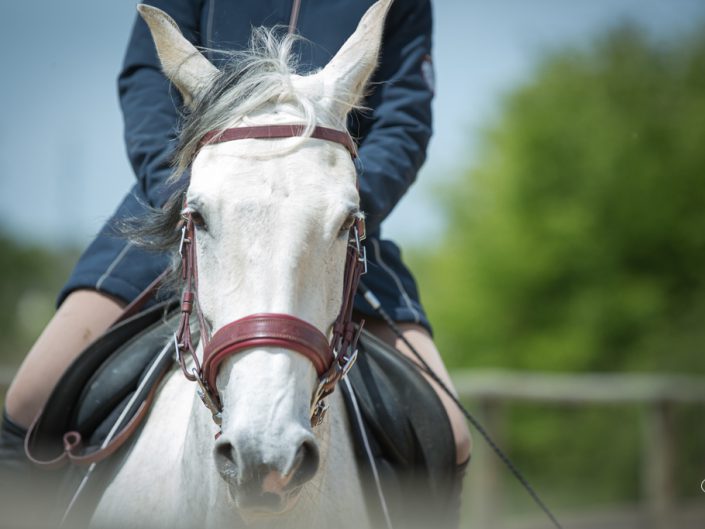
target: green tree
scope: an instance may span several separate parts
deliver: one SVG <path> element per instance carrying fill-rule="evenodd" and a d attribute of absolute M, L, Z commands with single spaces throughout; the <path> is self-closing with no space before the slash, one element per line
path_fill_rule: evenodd
<path fill-rule="evenodd" d="M 0 306 L 0 335 L 2 339 L 0 346 L 0 367 L 17 365 L 21 360 L 53 314 L 56 296 L 63 283 L 66 279 L 75 259 L 75 253 L 70 251 L 58 252 L 46 250 L 40 247 L 21 244 L 0 233 L 0 246 L 4 249 L 0 253 L 0 298 L 3 302 Z"/>
<path fill-rule="evenodd" d="M 447 216 L 448 232 L 436 247 L 413 256 L 423 297 L 435 327 L 437 341 L 450 366 L 487 366 L 534 370 L 705 372 L 705 38 L 705 30 L 666 46 L 654 43 L 641 31 L 627 24 L 608 33 L 590 47 L 554 53 L 541 62 L 530 80 L 504 97 L 498 119 L 483 132 L 479 157 L 439 197 Z M 516 407 L 507 428 L 508 450 L 539 484 L 570 502 L 633 498 L 638 495 L 638 415 L 633 408 L 575 411 Z M 681 462 L 678 472 L 683 492 L 694 496 L 705 464 L 702 452 L 705 434 L 700 407 L 680 411 Z"/>
<path fill-rule="evenodd" d="M 613 31 L 588 50 L 563 51 L 545 59 L 530 82 L 506 96 L 501 117 L 484 134 L 480 158 L 442 196 L 450 230 L 435 252 L 417 258 L 424 298 L 437 328 L 438 340 L 454 365 L 485 365 L 558 370 L 618 370 L 631 369 L 705 372 L 705 73 L 705 38 L 689 39 L 668 48 L 653 45 L 641 32 L 629 26 Z"/>

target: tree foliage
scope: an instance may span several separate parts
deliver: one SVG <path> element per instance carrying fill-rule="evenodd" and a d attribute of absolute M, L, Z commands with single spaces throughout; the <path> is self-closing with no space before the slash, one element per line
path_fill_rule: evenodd
<path fill-rule="evenodd" d="M 0 306 L 0 335 L 3 339 L 0 345 L 0 367 L 11 366 L 19 363 L 53 314 L 56 296 L 66 278 L 75 259 L 75 254 L 70 251 L 59 252 L 51 251 L 38 247 L 20 243 L 0 233 L 0 246 L 4 249 L 0 253 L 0 298 L 3 302 Z"/>
<path fill-rule="evenodd" d="M 666 46 L 652 42 L 642 31 L 626 24 L 607 33 L 590 47 L 554 53 L 541 62 L 529 81 L 504 96 L 498 118 L 483 132 L 479 158 L 441 193 L 440 199 L 447 216 L 448 233 L 435 248 L 414 254 L 414 265 L 439 346 L 449 366 L 487 366 L 529 370 L 705 372 L 705 36 L 705 31 Z M 569 410 L 513 407 L 506 428 L 506 448 L 535 481 L 564 505 L 639 497 L 639 417 L 634 408 Z M 693 496 L 704 465 L 702 407 L 680 409 L 676 427 L 679 446 L 677 477 L 682 494 Z"/>
<path fill-rule="evenodd" d="M 690 38 L 666 47 L 654 44 L 636 28 L 626 25 L 610 32 L 589 49 L 564 51 L 549 56 L 537 69 L 531 81 L 504 97 L 500 118 L 484 132 L 480 158 L 446 190 L 441 199 L 448 218 L 448 234 L 434 252 L 416 256 L 421 286 L 442 349 L 452 365 L 484 365 L 557 370 L 632 370 L 705 371 L 705 38 Z"/>

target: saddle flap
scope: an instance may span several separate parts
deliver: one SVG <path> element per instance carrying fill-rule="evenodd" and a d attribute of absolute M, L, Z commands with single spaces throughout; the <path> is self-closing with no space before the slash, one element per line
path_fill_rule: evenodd
<path fill-rule="evenodd" d="M 445 527 L 442 521 L 449 513 L 456 480 L 456 457 L 453 433 L 443 405 L 435 391 L 416 366 L 399 352 L 374 336 L 363 331 L 359 343 L 358 361 L 348 374 L 363 421 L 364 432 L 371 447 L 391 518 L 396 527 L 421 527 L 430 522 L 439 527 Z M 362 455 L 362 432 L 354 428 L 358 455 Z M 374 494 L 368 494 L 368 504 L 374 512 L 380 510 L 371 506 L 378 501 Z M 346 395 L 346 402 L 351 412 L 350 397 Z"/>
<path fill-rule="evenodd" d="M 158 322 L 150 326 L 146 331 L 139 334 L 120 347 L 120 353 L 113 355 L 99 367 L 86 383 L 78 399 L 71 421 L 71 429 L 81 432 L 93 432 L 128 394 L 133 391 L 157 351 L 170 340 L 173 330 L 170 325 L 162 325 Z"/>
<path fill-rule="evenodd" d="M 78 409 L 88 381 L 93 380 L 97 372 L 110 370 L 106 366 L 123 344 L 136 342 L 136 336 L 146 329 L 159 324 L 164 315 L 174 303 L 163 303 L 154 306 L 117 324 L 88 346 L 72 363 L 64 373 L 52 392 L 44 408 L 31 428 L 26 441 L 27 453 L 36 461 L 49 462 L 61 458 L 64 453 L 63 437 L 65 433 L 76 429 L 79 416 L 84 428 L 91 426 L 95 428 L 101 421 L 98 415 L 103 414 L 103 420 L 110 411 L 104 406 L 94 405 L 93 410 L 96 414 L 87 413 L 88 407 L 81 413 Z M 85 438 L 90 437 L 91 431 L 85 429 L 77 431 Z M 96 401 L 102 401 L 104 397 L 98 397 Z"/>

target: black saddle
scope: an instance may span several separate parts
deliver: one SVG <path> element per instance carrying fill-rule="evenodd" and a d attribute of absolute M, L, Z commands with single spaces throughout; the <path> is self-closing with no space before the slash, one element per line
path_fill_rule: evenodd
<path fill-rule="evenodd" d="M 457 525 L 457 491 L 454 441 L 450 425 L 439 398 L 415 366 L 395 350 L 364 331 L 359 342 L 358 361 L 341 385 L 355 438 L 355 448 L 363 473 L 368 510 L 378 527 L 395 528 L 428 527 L 449 528 Z M 133 419 L 164 373 L 174 366 L 173 354 L 174 304 L 164 303 L 131 317 L 113 328 L 84 351 L 68 369 L 54 390 L 43 412 L 27 436 L 27 453 L 48 468 L 57 467 L 71 458 L 80 465 L 73 465 L 61 495 L 63 505 L 68 505 L 76 488 L 88 471 L 79 462 L 105 445 L 106 438 L 119 418 L 124 423 Z M 72 458 L 67 457 L 66 432 L 79 435 L 82 442 L 71 449 Z M 120 458 L 119 452 L 101 466 L 113 467 Z M 82 499 L 82 520 L 92 510 Z M 97 498 L 93 493 L 87 503 L 97 505 Z M 97 478 L 94 487 L 107 478 Z"/>
<path fill-rule="evenodd" d="M 364 330 L 359 341 L 358 360 L 348 374 L 350 385 L 342 384 L 351 425 L 355 436 L 356 452 L 365 472 L 367 504 L 376 526 L 409 529 L 434 527 L 440 529 L 457 528 L 459 511 L 459 486 L 457 473 L 455 445 L 452 430 L 444 408 L 436 393 L 414 364 L 395 349 Z"/>

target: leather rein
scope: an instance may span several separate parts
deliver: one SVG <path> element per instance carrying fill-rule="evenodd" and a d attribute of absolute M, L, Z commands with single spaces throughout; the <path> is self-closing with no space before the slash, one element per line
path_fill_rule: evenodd
<path fill-rule="evenodd" d="M 214 421 L 220 429 L 222 422 L 222 406 L 216 384 L 219 368 L 223 361 L 229 357 L 255 347 L 280 347 L 300 353 L 311 361 L 318 375 L 318 383 L 311 400 L 311 423 L 313 427 L 321 423 L 326 411 L 325 397 L 332 393 L 337 383 L 353 365 L 357 355 L 357 341 L 363 325 L 356 326 L 352 321 L 353 303 L 360 277 L 366 270 L 366 252 L 361 243 L 365 237 L 364 219 L 358 217 L 350 230 L 346 258 L 341 309 L 332 327 L 331 339 L 311 324 L 292 315 L 273 313 L 252 314 L 227 324 L 212 335 L 198 303 L 198 275 L 196 255 L 196 231 L 191 214 L 185 209 L 181 228 L 182 232 L 179 251 L 181 258 L 183 287 L 179 327 L 174 336 L 179 364 L 186 378 L 199 384 L 198 395 L 211 413 Z M 268 125 L 231 128 L 207 133 L 201 141 L 201 146 L 243 139 L 271 139 L 304 136 L 307 128 L 302 125 Z M 357 154 L 355 144 L 347 132 L 316 126 L 307 136 L 344 145 L 354 159 Z M 203 360 L 199 363 L 191 332 L 191 316 L 195 312 L 203 348 Z M 187 366 L 187 356 L 191 358 L 193 365 Z"/>

